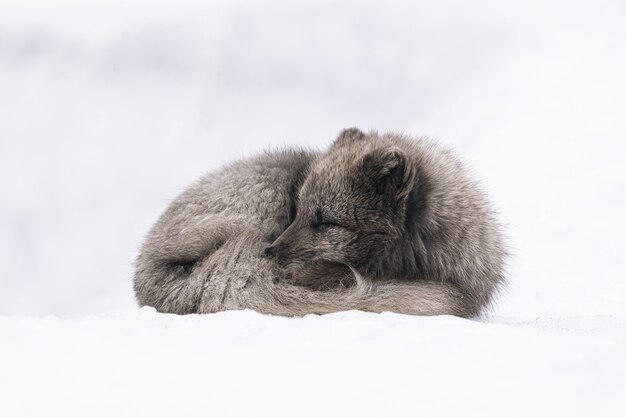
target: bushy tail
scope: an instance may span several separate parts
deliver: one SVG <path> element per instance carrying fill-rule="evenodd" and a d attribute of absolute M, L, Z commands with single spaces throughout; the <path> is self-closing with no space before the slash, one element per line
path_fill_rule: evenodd
<path fill-rule="evenodd" d="M 324 314 L 348 310 L 359 310 L 373 312 L 387 311 L 415 315 L 452 315 L 467 317 L 476 314 L 460 289 L 451 284 L 423 280 L 370 282 L 355 273 L 356 285 L 320 290 L 294 285 L 284 279 L 274 263 L 260 255 L 261 241 L 253 236 L 242 235 L 229 240 L 210 254 L 194 262 L 183 263 L 179 261 L 157 258 L 146 252 L 141 254 L 135 276 L 135 290 L 139 304 L 153 306 L 159 311 L 178 314 L 207 313 L 229 310 L 251 309 L 262 313 L 285 316 L 302 316 L 308 314 Z"/>
<path fill-rule="evenodd" d="M 324 314 L 348 310 L 359 310 L 378 313 L 386 311 L 414 315 L 454 315 L 464 317 L 473 317 L 474 312 L 459 289 L 450 284 L 424 281 L 400 281 L 368 283 L 359 280 L 355 286 L 347 288 L 338 288 L 322 291 L 305 288 L 284 283 L 275 283 L 264 281 L 240 290 L 236 293 L 229 294 L 224 303 L 209 311 L 237 309 L 251 309 L 264 313 L 285 316 L 302 316 L 308 314 Z"/>

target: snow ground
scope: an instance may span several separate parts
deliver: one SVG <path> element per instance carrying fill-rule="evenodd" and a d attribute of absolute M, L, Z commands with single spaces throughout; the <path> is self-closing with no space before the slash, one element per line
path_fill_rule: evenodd
<path fill-rule="evenodd" d="M 159 315 L 148 308 L 122 315 L 64 320 L 51 317 L 41 319 L 17 316 L 0 318 L 0 329 L 10 344 L 0 347 L 4 364 L 0 384 L 0 408 L 4 415 L 195 415 L 256 415 L 315 416 L 330 415 L 413 416 L 417 415 L 516 416 L 553 415 L 576 416 L 623 416 L 626 364 L 622 358 L 626 348 L 625 319 L 605 316 L 534 321 L 495 321 L 482 323 L 445 316 L 433 318 L 351 312 L 322 316 L 308 316 L 298 320 L 264 316 L 251 311 L 228 312 L 204 316 Z"/>
<path fill-rule="evenodd" d="M 626 409 L 625 339 L 626 335 L 626 197 L 626 102 L 626 4 L 622 1 L 410 1 L 377 3 L 364 1 L 307 1 L 301 2 L 96 0 L 92 2 L 1 0 L 0 9 L 0 415 L 144 413 L 165 414 L 206 411 L 227 415 L 357 414 L 368 415 L 462 414 L 471 415 L 622 415 Z M 484 322 L 445 317 L 427 318 L 353 312 L 291 320 L 243 311 L 203 317 L 173 317 L 135 308 L 131 287 L 132 263 L 143 235 L 170 200 L 193 179 L 233 159 L 283 144 L 326 147 L 341 128 L 354 126 L 432 136 L 461 155 L 472 167 L 502 215 L 511 245 L 510 286 Z"/>

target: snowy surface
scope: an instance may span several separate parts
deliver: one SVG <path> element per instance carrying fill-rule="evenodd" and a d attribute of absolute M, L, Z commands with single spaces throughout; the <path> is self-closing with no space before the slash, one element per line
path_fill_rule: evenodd
<path fill-rule="evenodd" d="M 92 2 L 0 0 L 0 315 L 0 415 L 113 414 L 178 414 L 265 415 L 405 415 L 453 413 L 467 415 L 623 415 L 626 411 L 626 164 L 626 3 L 622 1 L 414 1 L 377 3 L 364 1 L 305 2 L 96 0 Z M 210 316 L 173 317 L 136 309 L 131 288 L 132 263 L 145 232 L 172 198 L 198 176 L 233 159 L 283 144 L 325 148 L 342 128 L 356 125 L 363 129 L 394 130 L 436 138 L 467 161 L 500 212 L 513 253 L 509 267 L 510 285 L 483 323 L 447 317 L 427 318 L 353 312 L 291 320 L 238 311 Z"/>
<path fill-rule="evenodd" d="M 263 316 L 251 311 L 226 312 L 207 316 L 184 316 L 162 315 L 144 308 L 139 313 L 65 320 L 52 317 L 43 319 L 20 317 L 0 318 L 0 331 L 11 342 L 0 347 L 2 370 L 0 381 L 0 408 L 5 416 L 34 415 L 173 415 L 388 416 L 445 415 L 484 416 L 524 416 L 547 415 L 578 416 L 623 416 L 626 389 L 625 382 L 626 320 L 608 317 L 577 318 L 489 323 L 474 322 L 446 316 L 432 318 L 350 312 L 293 319 Z"/>

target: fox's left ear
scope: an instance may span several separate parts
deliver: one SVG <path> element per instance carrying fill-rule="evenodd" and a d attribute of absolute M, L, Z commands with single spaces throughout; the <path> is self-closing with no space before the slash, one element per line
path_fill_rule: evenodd
<path fill-rule="evenodd" d="M 362 131 L 355 127 L 343 129 L 333 143 L 332 147 L 337 148 L 352 144 L 363 140 L 367 137 Z"/>
<path fill-rule="evenodd" d="M 376 194 L 392 196 L 400 196 L 406 193 L 408 187 L 406 158 L 404 152 L 400 149 L 396 147 L 382 149 L 376 149 L 365 155 L 362 162 L 362 169 L 367 179 L 374 187 Z"/>

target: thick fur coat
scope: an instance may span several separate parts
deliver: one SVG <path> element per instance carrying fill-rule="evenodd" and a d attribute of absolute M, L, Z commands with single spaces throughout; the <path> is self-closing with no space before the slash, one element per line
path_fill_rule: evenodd
<path fill-rule="evenodd" d="M 363 133 L 357 129 L 344 130 L 326 153 L 297 150 L 283 150 L 236 162 L 202 178 L 175 199 L 148 234 L 136 263 L 134 286 L 139 304 L 153 306 L 159 311 L 184 314 L 249 308 L 264 313 L 290 316 L 355 309 L 378 312 L 385 311 L 424 315 L 452 314 L 467 317 L 476 315 L 489 304 L 504 280 L 503 264 L 505 253 L 498 224 L 477 184 L 468 178 L 462 165 L 448 152 L 427 141 L 410 139 L 394 134 Z"/>

